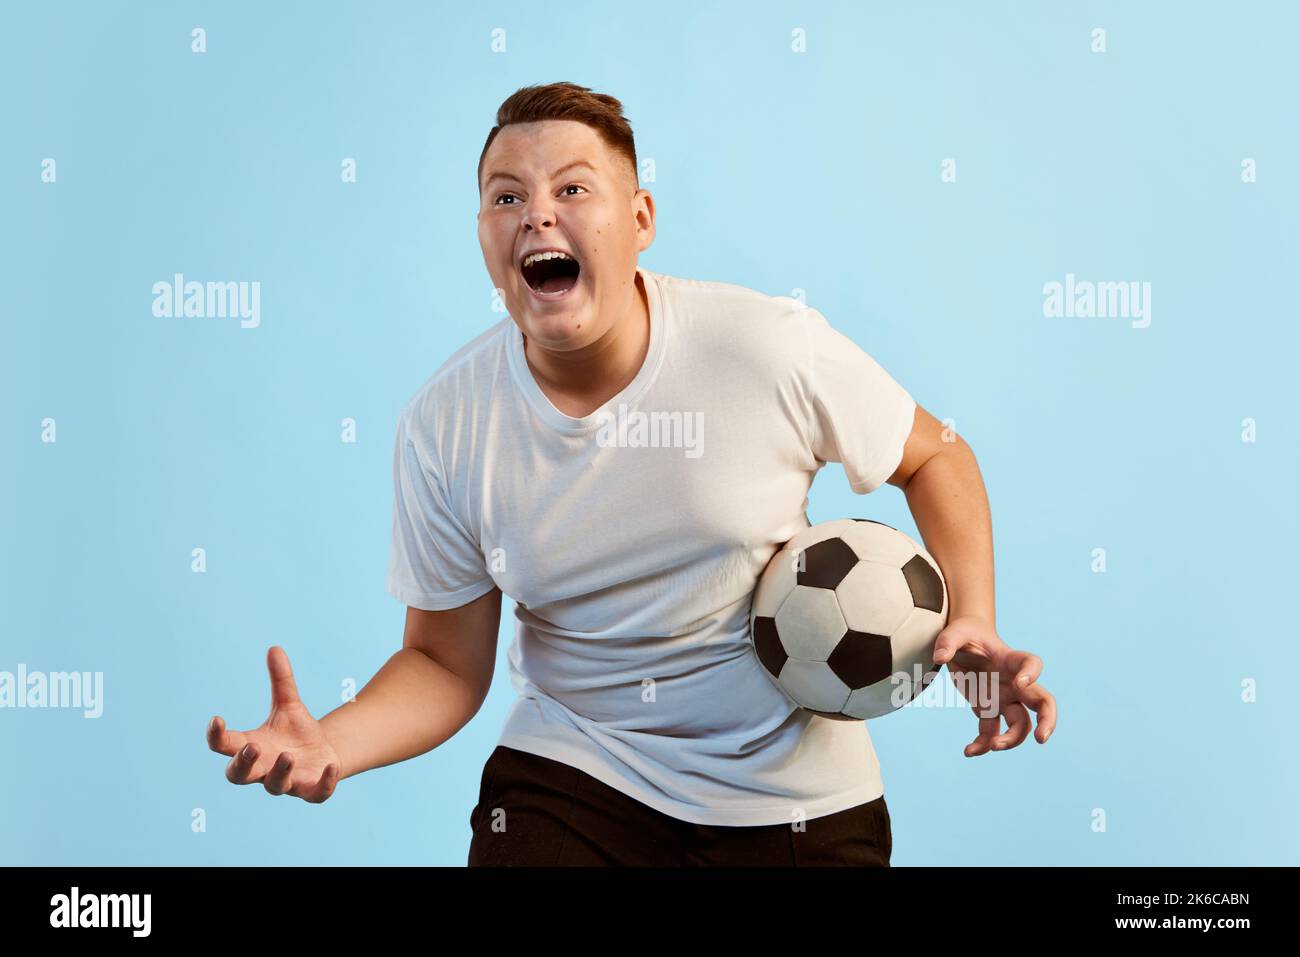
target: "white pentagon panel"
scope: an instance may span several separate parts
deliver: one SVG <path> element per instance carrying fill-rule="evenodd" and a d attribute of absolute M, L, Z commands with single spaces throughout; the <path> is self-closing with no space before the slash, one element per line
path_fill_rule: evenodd
<path fill-rule="evenodd" d="M 780 549 L 769 562 L 760 577 L 756 587 L 751 609 L 751 623 L 754 616 L 774 617 L 781 604 L 797 584 L 797 573 L 794 567 L 794 554 Z"/>
<path fill-rule="evenodd" d="M 911 672 L 913 664 L 921 663 L 923 671 L 933 665 L 933 653 L 935 640 L 944 626 L 944 618 L 937 613 L 921 608 L 914 608 L 902 626 L 891 635 L 892 669 Z"/>
<path fill-rule="evenodd" d="M 842 615 L 848 627 L 855 631 L 890 637 L 904 623 L 914 610 L 913 598 L 902 573 L 898 568 L 872 561 L 860 561 L 848 574 L 835 590 Z"/>
<path fill-rule="evenodd" d="M 784 547 L 791 550 L 800 549 L 806 549 L 820 542 L 837 537 L 857 523 L 852 519 L 839 519 L 813 525 L 796 533 Z"/>
<path fill-rule="evenodd" d="M 790 656 L 808 661 L 825 661 L 848 629 L 833 590 L 796 585 L 777 611 L 776 626 L 782 645 Z"/>
<path fill-rule="evenodd" d="M 849 695 L 849 689 L 823 661 L 808 661 L 791 658 L 783 666 L 778 680 L 785 692 L 803 707 L 821 711 L 840 712 Z"/>
<path fill-rule="evenodd" d="M 842 533 L 842 538 L 863 561 L 873 561 L 900 568 L 918 552 L 917 544 L 904 534 L 890 527 L 872 522 L 854 522 L 851 528 Z"/>
<path fill-rule="evenodd" d="M 888 678 L 880 680 L 867 687 L 854 690 L 850 693 L 842 709 L 845 714 L 865 720 L 881 717 L 892 713 L 909 702 L 913 696 L 913 680 L 905 674 L 896 674 Z"/>

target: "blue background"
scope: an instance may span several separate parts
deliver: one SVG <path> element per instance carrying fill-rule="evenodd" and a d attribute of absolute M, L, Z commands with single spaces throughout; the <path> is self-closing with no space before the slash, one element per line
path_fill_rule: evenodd
<path fill-rule="evenodd" d="M 31 3 L 6 9 L 0 43 L 5 112 L 0 181 L 3 274 L 0 669 L 103 671 L 106 713 L 0 709 L 0 862 L 34 864 L 464 864 L 480 772 L 513 698 L 502 660 L 489 701 L 464 730 L 426 756 L 347 779 L 323 806 L 229 785 L 202 735 L 213 713 L 240 729 L 260 724 L 268 711 L 267 646 L 288 650 L 305 703 L 319 716 L 339 705 L 344 680 L 361 685 L 400 647 L 404 609 L 385 593 L 396 411 L 448 354 L 498 319 L 476 236 L 475 164 L 499 102 L 521 85 L 568 79 L 621 98 L 654 175 L 658 238 L 640 262 L 655 271 L 805 296 L 975 448 L 989 491 L 995 531 L 999 633 L 1042 656 L 1061 714 L 1053 740 L 967 760 L 961 752 L 978 730 L 968 707 L 917 708 L 871 724 L 893 819 L 896 864 L 1297 864 L 1297 635 L 1290 617 L 1297 521 L 1293 497 L 1298 135 L 1295 7 L 1165 4 L 566 3 L 298 4 Z M 153 317 L 151 285 L 178 272 L 191 279 L 262 282 L 261 324 Z M 1079 279 L 1152 282 L 1152 320 L 1044 318 L 1042 286 L 1070 272 Z M 873 517 L 917 534 L 897 488 L 857 498 L 835 464 L 816 480 L 808 518 Z M 499 650 L 503 658 L 515 623 L 506 601 Z M 44 417 L 58 420 L 57 445 L 39 441 Z M 207 548 L 207 574 L 190 572 L 193 547 Z M 1107 53 L 1090 52 L 1092 28 L 1107 29 Z M 358 442 L 340 442 L 342 418 L 358 422 Z M 193 27 L 207 30 L 207 53 L 190 52 Z M 57 160 L 57 184 L 40 182 L 43 158 Z M 340 182 L 343 158 L 356 158 L 358 182 Z M 1241 182 L 1244 157 L 1258 161 L 1258 183 Z M 807 53 L 790 51 L 795 27 L 807 29 Z M 957 160 L 957 182 L 941 182 L 941 161 Z M 1241 441 L 1244 418 L 1257 420 L 1258 442 Z M 1258 681 L 1258 701 L 1241 701 L 1242 680 Z M 191 832 L 192 809 L 206 810 L 207 832 Z M 1107 572 L 1091 571 L 1093 548 L 1106 549 Z M 507 52 L 490 51 L 496 27 L 506 29 Z"/>

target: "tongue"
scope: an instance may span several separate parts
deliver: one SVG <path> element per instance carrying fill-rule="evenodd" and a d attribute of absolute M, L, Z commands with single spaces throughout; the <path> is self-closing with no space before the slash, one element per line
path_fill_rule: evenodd
<path fill-rule="evenodd" d="M 546 278 L 541 285 L 541 292 L 549 294 L 552 293 L 560 293 L 570 290 L 576 283 L 577 276 L 564 275 L 562 276 L 555 276 Z"/>

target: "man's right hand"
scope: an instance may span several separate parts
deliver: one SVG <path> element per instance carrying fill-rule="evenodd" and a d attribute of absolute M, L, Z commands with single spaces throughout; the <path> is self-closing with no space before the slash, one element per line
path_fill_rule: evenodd
<path fill-rule="evenodd" d="M 287 654 L 277 645 L 268 650 L 267 663 L 271 681 L 272 698 L 270 715 L 259 728 L 245 732 L 227 730 L 220 716 L 214 716 L 207 729 L 207 742 L 213 751 L 233 757 L 226 769 L 226 779 L 235 784 L 263 783 L 268 793 L 275 795 L 290 794 L 312 803 L 321 803 L 331 796 L 340 777 L 341 763 L 337 753 L 326 737 L 320 724 L 309 712 L 299 697 Z"/>

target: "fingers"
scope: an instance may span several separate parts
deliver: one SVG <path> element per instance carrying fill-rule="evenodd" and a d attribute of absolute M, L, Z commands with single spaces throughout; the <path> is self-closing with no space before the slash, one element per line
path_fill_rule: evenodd
<path fill-rule="evenodd" d="M 994 737 L 1000 730 L 1000 718 L 995 716 L 991 718 L 981 718 L 979 722 L 980 733 L 974 741 L 967 745 L 964 751 L 965 756 L 970 757 L 981 755 L 989 751 Z"/>
<path fill-rule="evenodd" d="M 273 795 L 281 795 L 286 793 L 291 789 L 294 760 L 292 753 L 282 751 L 263 781 L 266 791 Z"/>
<path fill-rule="evenodd" d="M 1004 750 L 1015 747 L 1022 743 L 1029 734 L 1031 724 L 1028 713 L 1022 704 L 1015 702 L 1009 704 L 1002 710 L 1008 726 L 1008 730 L 995 736 L 992 741 L 992 750 Z"/>
<path fill-rule="evenodd" d="M 214 716 L 207 728 L 206 735 L 207 743 L 212 751 L 227 755 L 234 755 L 246 742 L 246 735 L 242 732 L 236 732 L 228 731 L 223 720 L 218 716 Z"/>
<path fill-rule="evenodd" d="M 263 775 L 255 772 L 259 751 L 256 745 L 249 743 L 237 752 L 227 768 L 226 777 L 233 784 L 249 784 L 261 781 L 268 793 L 278 796 L 287 794 L 299 797 L 311 803 L 321 803 L 333 795 L 340 777 L 340 767 L 334 763 L 327 765 L 318 779 L 309 784 L 293 781 L 294 757 L 290 752 L 281 752 L 269 770 Z"/>
<path fill-rule="evenodd" d="M 233 756 L 226 769 L 226 777 L 231 783 L 245 785 L 261 781 L 266 791 L 273 795 L 291 794 L 311 803 L 320 803 L 332 796 L 340 778 L 340 767 L 335 763 L 328 764 L 317 779 L 310 783 L 293 781 L 294 755 L 286 751 L 279 754 L 275 762 L 265 774 L 258 773 L 256 765 L 261 752 L 256 744 L 244 740 L 247 736 L 241 732 L 225 731 L 224 724 L 219 717 L 214 717 L 207 730 L 208 743 L 213 750 Z M 238 738 L 242 746 L 231 743 Z"/>
<path fill-rule="evenodd" d="M 1016 747 L 1027 738 L 1031 725 L 1027 708 L 1035 710 L 1038 716 L 1035 738 L 1040 743 L 1046 743 L 1054 730 L 1056 718 L 1055 698 L 1039 685 L 1032 685 L 1021 692 L 1022 702 L 1011 702 L 1003 707 L 1002 714 L 1008 725 L 1007 731 L 999 733 L 1000 718 L 980 718 L 980 734 L 965 750 L 965 756 L 972 757 L 986 753 L 990 750 L 1001 751 Z M 978 707 L 971 709 L 978 715 Z"/>
<path fill-rule="evenodd" d="M 257 746 L 251 742 L 246 744 L 237 752 L 228 765 L 226 771 L 227 780 L 235 784 L 246 784 L 253 783 L 257 778 L 254 774 L 255 765 L 259 754 Z"/>
<path fill-rule="evenodd" d="M 339 780 L 339 768 L 337 764 L 330 764 L 326 766 L 317 780 L 311 783 L 293 782 L 294 756 L 288 752 L 283 752 L 264 780 L 265 789 L 274 796 L 287 794 L 298 797 L 310 803 L 321 803 L 332 795 Z"/>
<path fill-rule="evenodd" d="M 280 646 L 273 646 L 268 650 L 267 664 L 271 682 L 272 707 L 290 704 L 300 700 L 287 654 Z"/>
<path fill-rule="evenodd" d="M 1040 685 L 1033 684 L 1017 692 L 1025 706 L 1035 711 L 1037 715 L 1037 725 L 1035 729 L 1035 739 L 1041 744 L 1046 742 L 1056 728 L 1057 710 L 1055 698 Z"/>
<path fill-rule="evenodd" d="M 338 765 L 329 763 L 323 771 L 321 776 L 315 784 L 309 788 L 304 789 L 301 793 L 297 792 L 298 796 L 310 803 L 321 803 L 326 800 L 332 795 L 339 780 L 340 770 Z"/>
<path fill-rule="evenodd" d="M 1016 675 L 1014 679 L 1014 684 L 1017 689 L 1028 686 L 1041 675 L 1043 664 L 1042 659 L 1037 655 L 1027 652 L 1016 652 L 1011 660 L 1016 668 Z"/>

